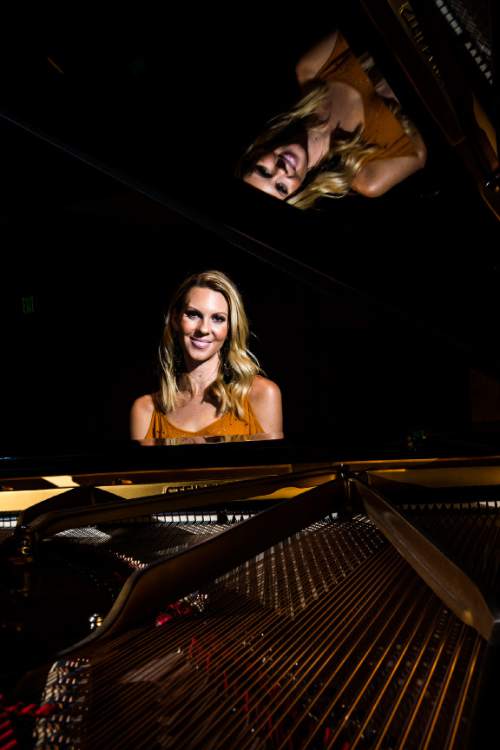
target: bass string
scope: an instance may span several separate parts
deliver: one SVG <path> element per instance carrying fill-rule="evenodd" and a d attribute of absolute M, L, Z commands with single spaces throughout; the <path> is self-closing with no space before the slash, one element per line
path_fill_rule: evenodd
<path fill-rule="evenodd" d="M 422 582 L 415 578 L 410 582 L 405 583 L 405 594 L 394 608 L 387 607 L 389 616 L 368 646 L 361 654 L 355 667 L 341 685 L 338 685 L 319 716 L 316 728 L 312 731 L 304 747 L 309 747 L 314 741 L 319 731 L 328 726 L 331 732 L 330 742 L 332 746 L 338 741 L 353 715 L 357 716 L 356 724 L 368 721 L 391 684 L 391 673 L 403 663 L 403 655 L 407 654 L 413 636 L 418 632 L 418 623 L 423 621 L 427 616 L 426 608 L 428 597 L 428 592 Z M 336 725 L 332 727 L 332 722 L 328 720 L 334 714 L 338 703 L 343 697 L 348 709 L 340 712 L 341 716 L 337 718 Z M 399 655 L 384 679 L 384 672 L 388 661 L 394 652 Z M 324 686 L 331 689 L 332 675 L 329 683 Z M 415 619 L 417 624 L 411 628 L 411 624 Z M 354 683 L 359 670 L 359 679 Z M 404 634 L 410 625 L 410 632 Z M 367 703 L 367 708 L 361 705 Z M 364 715 L 364 720 L 358 717 Z M 375 688 L 379 691 L 374 694 Z"/>
<path fill-rule="evenodd" d="M 458 704 L 465 708 L 466 698 L 463 694 L 464 683 L 471 684 L 472 671 L 476 662 L 474 656 L 482 639 L 477 633 L 462 623 L 433 595 L 432 600 L 437 599 L 437 615 L 434 630 L 430 622 L 424 638 L 413 645 L 415 668 L 411 670 L 407 680 L 403 679 L 397 700 L 404 710 L 393 713 L 389 724 L 387 711 L 382 712 L 375 724 L 377 731 L 382 727 L 393 736 L 399 737 L 400 747 L 426 743 L 423 727 L 428 726 L 427 735 L 436 747 L 447 747 L 446 736 L 453 736 L 453 715 L 460 724 L 462 711 L 457 711 Z"/>
<path fill-rule="evenodd" d="M 411 682 L 414 678 L 431 640 L 435 632 L 440 612 L 439 606 L 435 606 L 434 616 L 429 617 L 429 604 L 427 600 L 421 608 L 420 614 L 417 618 L 414 626 L 403 644 L 397 649 L 398 654 L 393 666 L 382 683 L 378 695 L 372 702 L 371 707 L 359 729 L 358 737 L 361 737 L 374 717 L 387 694 L 391 692 L 390 708 L 389 713 L 383 716 L 383 723 L 378 735 L 378 739 L 376 747 L 380 747 L 389 731 L 393 719 L 399 713 L 401 704 L 410 687 Z M 418 653 L 405 677 L 400 679 L 400 690 L 394 689 L 394 685 L 397 685 L 397 675 L 403 673 L 404 662 L 411 659 L 411 645 L 415 642 L 418 632 L 423 626 L 426 619 L 429 619 L 429 624 Z M 428 600 L 428 591 L 424 588 L 422 592 L 423 597 Z M 432 598 L 433 605 L 438 604 Z M 358 742 L 357 737 L 352 742 Z"/>
<path fill-rule="evenodd" d="M 408 716 L 399 741 L 399 747 L 405 747 L 408 742 L 412 732 L 417 731 L 421 734 L 422 723 L 426 724 L 426 728 L 423 734 L 424 739 L 432 724 L 432 715 L 437 716 L 433 710 L 427 722 L 425 722 L 425 712 L 428 696 L 433 678 L 438 673 L 440 665 L 443 662 L 447 644 L 445 638 L 441 637 L 438 642 L 434 645 L 434 653 L 432 658 L 431 658 L 416 701 L 412 711 Z"/>
<path fill-rule="evenodd" d="M 304 747 L 313 742 L 316 736 L 328 723 L 329 716 L 333 714 L 342 700 L 344 704 L 349 703 L 349 710 L 341 710 L 344 724 L 355 710 L 364 692 L 370 686 L 379 665 L 411 617 L 416 617 L 424 596 L 412 576 L 401 573 L 397 588 L 393 588 L 395 575 L 392 579 L 391 595 L 386 599 L 387 609 L 381 609 L 379 605 L 379 597 L 354 626 L 348 636 L 348 650 L 337 659 L 335 652 L 321 668 L 323 676 L 321 687 L 316 691 L 308 709 L 318 715 L 315 727 L 311 732 Z M 283 744 L 297 731 L 304 718 L 297 710 L 298 716 L 294 723 L 288 728 L 283 740 Z M 354 692 L 358 696 L 349 702 L 346 696 Z M 351 663 L 354 652 L 357 659 L 347 671 L 346 666 Z M 394 629 L 394 622 L 398 623 Z"/>

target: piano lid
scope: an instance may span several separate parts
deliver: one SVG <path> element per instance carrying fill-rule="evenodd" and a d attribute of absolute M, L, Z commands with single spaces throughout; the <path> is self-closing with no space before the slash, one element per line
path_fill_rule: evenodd
<path fill-rule="evenodd" d="M 188 26 L 182 12 L 169 25 L 168 42 L 151 19 L 123 19 L 129 35 L 111 34 L 111 27 L 89 30 L 94 52 L 78 44 L 71 29 L 16 51 L 2 129 L 6 151 L 2 211 L 11 281 L 3 302 L 9 325 L 7 348 L 9 359 L 8 434 L 43 436 L 42 424 L 55 439 L 68 427 L 61 416 L 51 420 L 50 403 L 62 396 L 66 404 L 81 398 L 85 436 L 124 437 L 128 399 L 148 389 L 163 306 L 174 283 L 189 271 L 217 264 L 245 281 L 244 293 L 259 340 L 254 342 L 267 372 L 283 386 L 288 408 L 288 433 L 327 436 L 349 430 L 360 433 L 376 424 L 397 432 L 431 424 L 448 428 L 470 422 L 469 367 L 498 376 L 500 364 L 496 345 L 498 266 L 496 255 L 497 222 L 485 192 L 480 155 L 469 149 L 471 109 L 464 116 L 448 86 L 442 60 L 439 81 L 407 28 L 420 5 L 361 2 L 298 25 L 293 15 L 277 19 L 251 18 L 232 35 L 202 17 Z M 326 29 L 339 24 L 353 46 L 367 44 L 429 145 L 427 169 L 373 202 L 356 197 L 334 202 L 322 213 L 303 213 L 256 192 L 232 178 L 233 159 L 266 118 L 287 104 L 295 94 L 294 62 Z M 427 32 L 429 10 L 418 14 L 418 30 L 435 48 L 435 31 Z M 279 30 L 280 54 L 260 41 L 268 28 Z M 130 383 L 127 395 L 116 382 L 116 348 L 131 353 L 120 361 L 120 380 Z M 494 119 L 482 92 L 476 98 L 492 124 Z M 136 270 L 145 264 L 146 283 L 138 290 Z M 451 123 L 467 138 L 452 140 Z M 447 106 L 434 107 L 436 91 Z M 130 341 L 134 327 L 147 333 Z M 300 365 L 289 367 L 290 350 Z M 437 3 L 436 18 L 445 15 Z M 318 419 L 317 393 L 322 400 Z"/>

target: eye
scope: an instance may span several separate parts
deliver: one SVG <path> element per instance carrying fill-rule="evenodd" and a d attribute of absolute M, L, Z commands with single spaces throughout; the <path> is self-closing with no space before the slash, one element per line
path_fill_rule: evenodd
<path fill-rule="evenodd" d="M 276 190 L 281 194 L 285 196 L 289 195 L 288 194 L 288 191 L 286 187 L 281 183 L 277 183 L 276 186 Z"/>
<path fill-rule="evenodd" d="M 195 310 L 193 310 L 187 309 L 184 314 L 189 318 L 192 319 L 196 318 L 200 314 Z"/>
<path fill-rule="evenodd" d="M 222 315 L 214 315 L 212 319 L 214 320 L 214 322 L 220 323 L 224 323 L 226 320 L 226 318 Z"/>
<path fill-rule="evenodd" d="M 269 178 L 272 176 L 270 172 L 263 165 L 259 164 L 257 164 L 254 169 L 256 173 L 265 178 Z"/>

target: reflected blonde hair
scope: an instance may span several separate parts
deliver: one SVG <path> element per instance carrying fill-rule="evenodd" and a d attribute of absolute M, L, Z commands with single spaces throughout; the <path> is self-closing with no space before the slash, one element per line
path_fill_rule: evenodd
<path fill-rule="evenodd" d="M 338 129 L 332 132 L 329 151 L 323 159 L 308 174 L 302 187 L 286 201 L 301 209 L 311 208 L 321 197 L 340 198 L 349 193 L 353 181 L 368 158 L 378 150 L 377 146 L 365 142 L 362 137 L 362 125 L 350 134 Z M 327 81 L 315 80 L 308 85 L 307 92 L 290 111 L 280 114 L 269 121 L 267 129 L 255 139 L 242 156 L 236 167 L 236 175 L 242 178 L 250 173 L 259 159 L 277 145 L 284 145 L 299 131 L 307 133 L 310 129 L 324 126 L 328 118 L 323 113 L 329 94 L 329 87 Z"/>
<path fill-rule="evenodd" d="M 166 315 L 162 340 L 159 347 L 160 379 L 160 388 L 156 398 L 157 406 L 162 413 L 167 414 L 176 408 L 180 391 L 180 384 L 184 371 L 184 359 L 180 346 L 176 327 L 184 309 L 189 291 L 195 287 L 207 288 L 222 294 L 228 305 L 228 319 L 229 325 L 228 336 L 220 352 L 220 360 L 217 378 L 206 390 L 204 398 L 216 406 L 218 415 L 231 411 L 238 419 L 244 419 L 244 410 L 243 403 L 248 394 L 255 376 L 261 371 L 258 361 L 247 347 L 249 332 L 248 322 L 240 293 L 232 281 L 223 272 L 212 270 L 190 276 L 182 283 L 174 294 Z M 187 383 L 183 380 L 184 388 Z"/>

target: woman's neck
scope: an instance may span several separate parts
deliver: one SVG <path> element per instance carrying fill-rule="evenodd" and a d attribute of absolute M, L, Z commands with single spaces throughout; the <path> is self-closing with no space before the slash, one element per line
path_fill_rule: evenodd
<path fill-rule="evenodd" d="M 309 169 L 317 165 L 328 153 L 330 146 L 330 138 L 331 132 L 329 128 L 325 128 L 325 125 L 317 128 L 311 129 L 308 133 L 308 165 Z"/>
<path fill-rule="evenodd" d="M 206 389 L 217 379 L 219 371 L 219 357 L 217 356 L 211 359 L 201 363 L 186 362 L 186 371 L 182 376 L 180 384 L 180 391 L 190 391 L 193 398 L 198 397 L 203 397 Z"/>
<path fill-rule="evenodd" d="M 316 166 L 329 152 L 331 135 L 338 128 L 347 132 L 352 132 L 360 125 L 364 126 L 364 107 L 361 95 L 355 88 L 342 82 L 331 82 L 330 87 L 331 95 L 323 114 L 326 118 L 324 123 L 308 132 L 308 144 L 309 168 Z"/>

